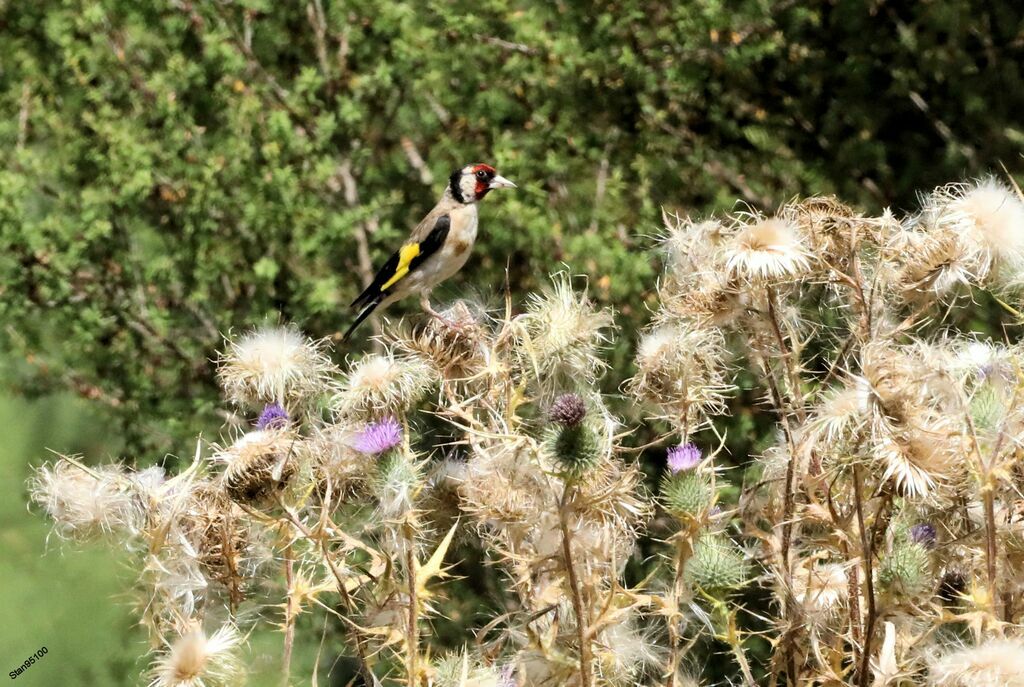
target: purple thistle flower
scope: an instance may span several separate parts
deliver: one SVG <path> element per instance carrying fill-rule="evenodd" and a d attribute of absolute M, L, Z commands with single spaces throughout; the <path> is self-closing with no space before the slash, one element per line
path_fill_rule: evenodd
<path fill-rule="evenodd" d="M 507 664 L 499 668 L 498 683 L 499 687 L 516 687 L 517 683 L 515 672 L 515 666 L 512 664 Z"/>
<path fill-rule="evenodd" d="M 692 443 L 689 443 L 674 447 L 668 450 L 668 468 L 672 474 L 676 474 L 682 471 L 688 471 L 693 469 L 699 465 L 702 459 L 702 455 L 700 449 Z"/>
<path fill-rule="evenodd" d="M 937 533 L 935 527 L 928 523 L 920 523 L 910 527 L 910 539 L 915 543 L 920 544 L 926 548 L 930 549 L 934 547 L 937 539 Z"/>
<path fill-rule="evenodd" d="M 369 424 L 355 436 L 352 442 L 352 447 L 361 453 L 377 456 L 390 450 L 402 443 L 402 427 L 395 418 L 391 417 Z"/>
<path fill-rule="evenodd" d="M 283 428 L 287 425 L 289 418 L 287 411 L 278 403 L 273 403 L 265 406 L 256 422 L 256 428 L 260 430 L 271 429 L 279 429 Z"/>
<path fill-rule="evenodd" d="M 575 427 L 580 425 L 586 417 L 587 412 L 586 403 L 580 395 L 573 393 L 565 393 L 556 398 L 549 409 L 548 413 L 551 421 L 564 427 Z"/>

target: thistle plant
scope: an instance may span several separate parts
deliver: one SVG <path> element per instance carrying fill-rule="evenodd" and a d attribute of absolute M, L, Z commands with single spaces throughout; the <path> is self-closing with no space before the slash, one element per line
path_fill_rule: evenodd
<path fill-rule="evenodd" d="M 216 364 L 230 421 L 217 441 L 198 441 L 192 461 L 175 474 L 123 465 L 92 466 L 71 455 L 37 468 L 30 495 L 62 539 L 125 544 L 134 555 L 141 619 L 154 647 L 147 679 L 156 687 L 237 682 L 253 629 L 280 632 L 282 685 L 291 682 L 297 631 L 331 623 L 329 654 L 348 656 L 363 683 L 454 686 L 771 684 L 1004 686 L 1020 683 L 1024 612 L 1024 529 L 1021 525 L 1024 352 L 1009 326 L 999 341 L 960 331 L 973 302 L 987 292 L 1017 325 L 1024 272 L 1024 204 L 1018 191 L 989 179 L 932 191 L 917 214 L 865 216 L 831 198 L 795 199 L 770 216 L 744 211 L 708 220 L 666 215 L 658 306 L 636 345 L 635 372 L 630 379 L 608 379 L 607 348 L 615 338 L 614 317 L 589 299 L 585 284 L 561 273 L 520 307 L 509 299 L 497 312 L 465 299 L 438 307 L 446 320 L 385 326 L 378 351 L 336 364 L 329 342 L 309 339 L 293 325 L 265 326 L 228 338 Z M 472 548 L 488 563 L 490 618 L 464 633 L 461 650 L 445 646 L 433 629 L 464 588 L 451 569 Z M 735 453 L 730 412 L 769 430 L 745 438 L 757 455 Z M 618 418 L 605 390 L 621 382 L 638 415 Z"/>

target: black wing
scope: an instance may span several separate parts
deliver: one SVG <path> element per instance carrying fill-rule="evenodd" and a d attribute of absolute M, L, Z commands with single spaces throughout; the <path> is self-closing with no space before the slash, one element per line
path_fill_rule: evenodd
<path fill-rule="evenodd" d="M 393 254 L 375 276 L 373 282 L 352 302 L 351 307 L 361 308 L 361 312 L 342 337 L 347 341 L 357 326 L 370 315 L 383 300 L 387 293 L 387 289 L 382 288 L 399 272 L 401 260 L 401 250 Z M 426 238 L 418 244 L 419 251 L 408 263 L 408 272 L 412 272 L 429 257 L 437 252 L 444 244 L 451 226 L 451 219 L 447 214 L 440 217 Z"/>
<path fill-rule="evenodd" d="M 382 299 L 386 292 L 383 286 L 394 277 L 400 266 L 400 251 L 395 251 L 376 274 L 373 280 L 353 302 L 350 307 L 364 307 Z M 435 253 L 443 246 L 451 226 L 451 220 L 449 215 L 443 215 L 436 220 L 434 226 L 426 238 L 418 244 L 419 252 L 408 264 L 408 271 L 412 272 L 430 256 Z"/>
<path fill-rule="evenodd" d="M 433 228 L 426 238 L 419 244 L 420 248 L 419 254 L 410 262 L 410 272 L 413 271 L 429 257 L 437 252 L 444 244 L 451 227 L 451 219 L 449 215 L 442 215 L 438 219 Z"/>

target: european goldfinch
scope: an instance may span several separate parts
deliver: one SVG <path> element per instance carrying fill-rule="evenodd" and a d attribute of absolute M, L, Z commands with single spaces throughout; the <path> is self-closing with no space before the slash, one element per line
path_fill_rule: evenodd
<path fill-rule="evenodd" d="M 358 325 L 379 307 L 385 307 L 398 300 L 417 293 L 424 311 L 434 317 L 444 320 L 429 304 L 429 295 L 433 288 L 459 271 L 467 261 L 476 238 L 478 225 L 477 202 L 483 199 L 491 190 L 499 188 L 515 188 L 515 184 L 498 174 L 494 168 L 485 164 L 471 164 L 454 171 L 439 202 L 413 230 L 404 244 L 392 255 L 378 272 L 372 282 L 350 305 L 361 310 L 343 337 L 346 341 Z"/>

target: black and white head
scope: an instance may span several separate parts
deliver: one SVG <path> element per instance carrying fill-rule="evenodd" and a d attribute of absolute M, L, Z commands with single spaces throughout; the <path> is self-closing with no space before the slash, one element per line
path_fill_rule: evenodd
<path fill-rule="evenodd" d="M 450 177 L 448 191 L 455 200 L 464 204 L 474 203 L 480 200 L 493 189 L 502 188 L 516 188 L 515 184 L 509 180 L 499 175 L 493 167 L 485 164 L 469 164 L 453 172 Z"/>

